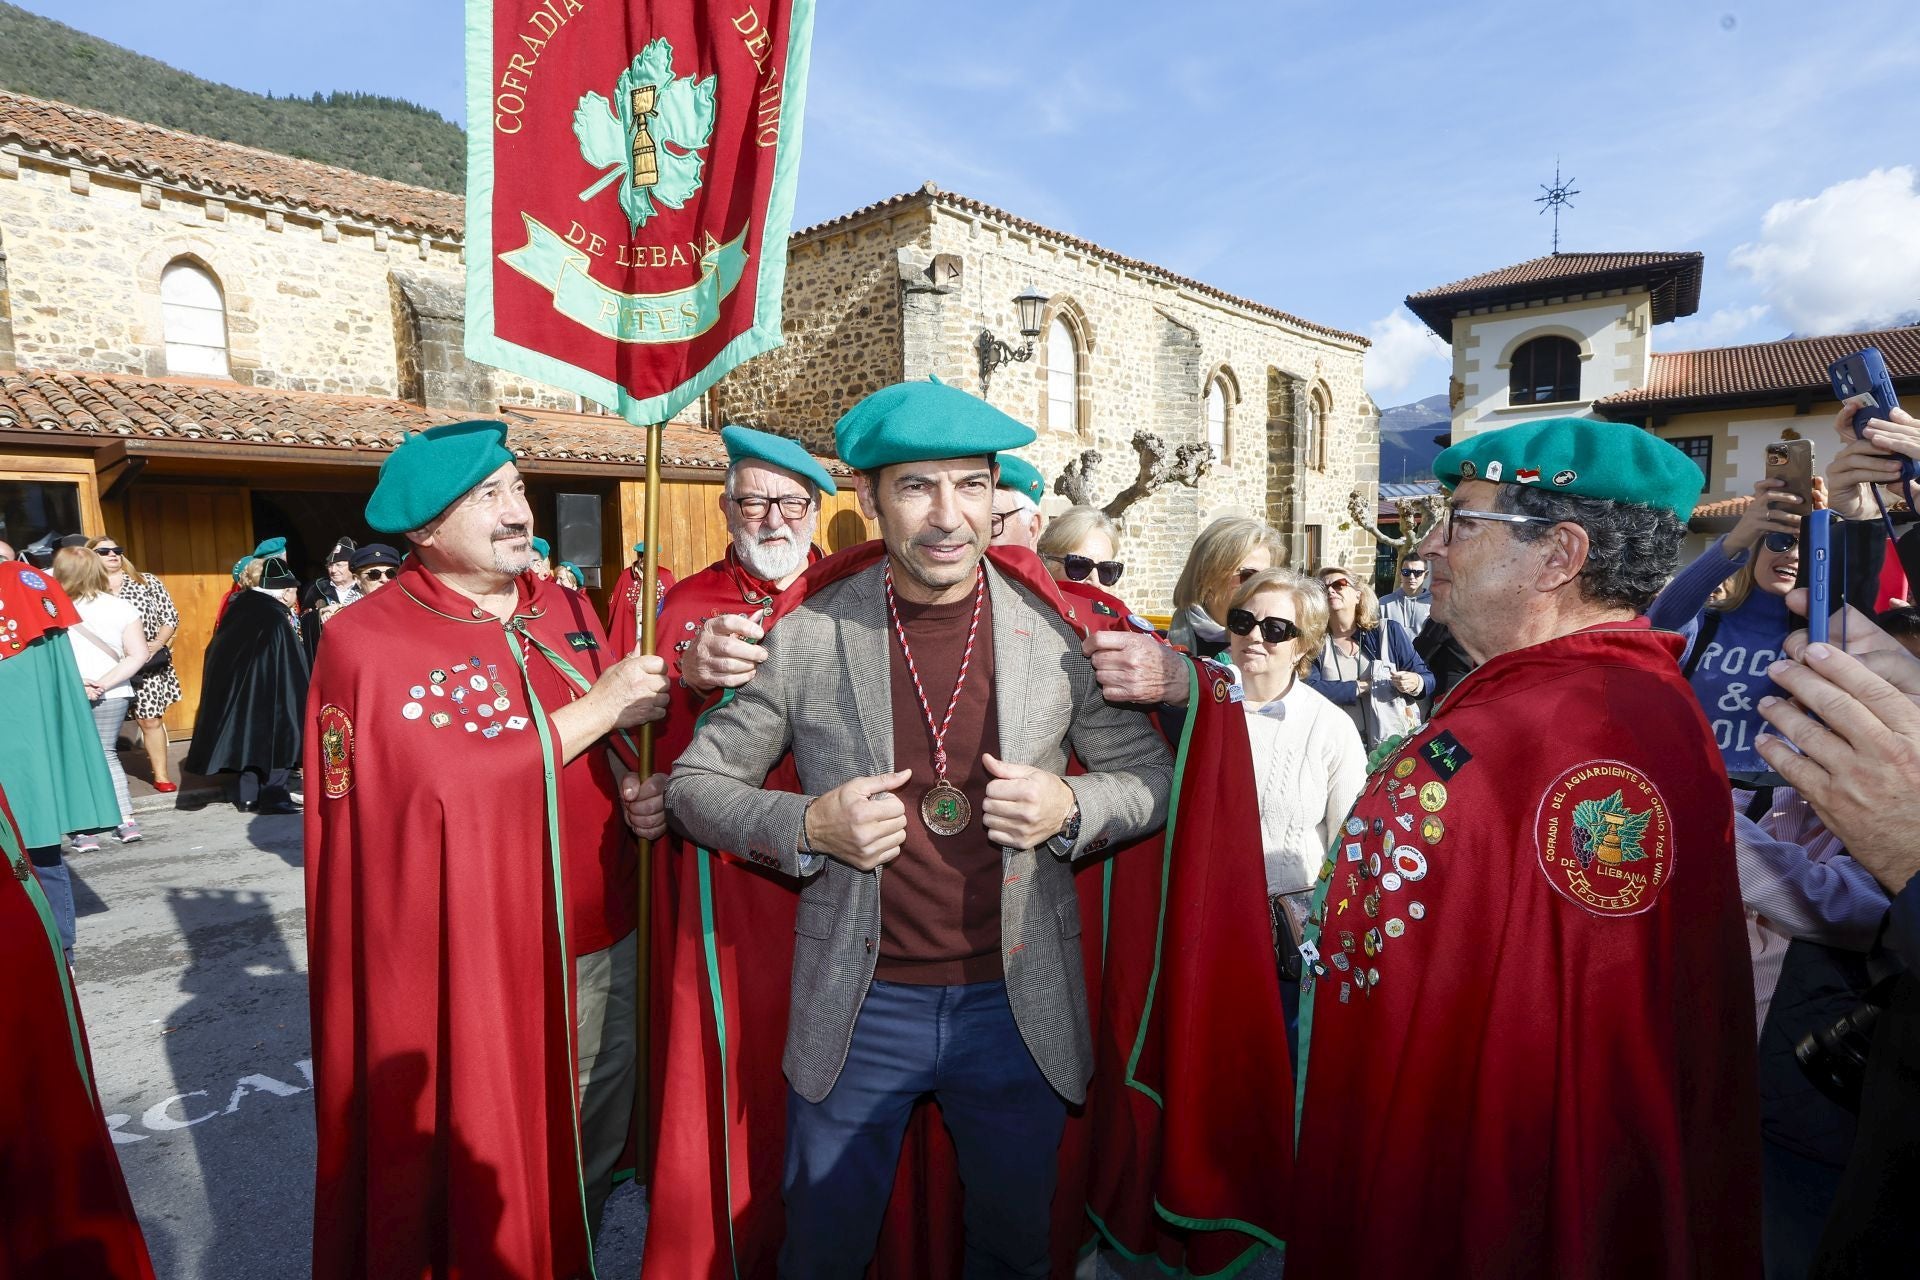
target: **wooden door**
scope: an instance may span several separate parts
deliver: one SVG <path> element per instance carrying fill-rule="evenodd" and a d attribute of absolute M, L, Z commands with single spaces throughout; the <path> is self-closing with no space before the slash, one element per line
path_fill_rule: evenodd
<path fill-rule="evenodd" d="M 134 486 L 127 495 L 127 528 L 120 532 L 138 569 L 161 577 L 180 614 L 180 626 L 172 645 L 184 698 L 167 713 L 168 731 L 180 737 L 191 733 L 201 691 L 202 661 L 222 601 L 231 589 L 233 561 L 254 547 L 250 491 L 243 487 L 147 484 Z"/>

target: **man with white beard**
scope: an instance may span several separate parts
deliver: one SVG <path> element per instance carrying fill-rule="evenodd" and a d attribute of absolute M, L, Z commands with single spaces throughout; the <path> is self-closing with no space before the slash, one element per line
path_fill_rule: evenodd
<path fill-rule="evenodd" d="M 725 558 L 676 583 L 664 599 L 656 629 L 656 653 L 664 659 L 676 694 L 661 736 L 665 743 L 682 744 L 691 737 L 691 722 L 714 690 L 745 684 L 764 657 L 761 623 L 779 593 L 792 584 L 821 552 L 811 544 L 818 522 L 820 495 L 836 493 L 835 483 L 823 465 L 792 440 L 744 427 L 727 426 L 720 432 L 731 464 L 719 500 L 732 544 Z"/>

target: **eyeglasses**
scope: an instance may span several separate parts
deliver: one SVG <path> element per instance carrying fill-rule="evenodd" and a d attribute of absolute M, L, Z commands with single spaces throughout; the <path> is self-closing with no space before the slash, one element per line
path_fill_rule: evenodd
<path fill-rule="evenodd" d="M 116 546 L 108 545 L 102 545 L 95 548 L 98 555 L 102 557 L 117 556 L 122 555 L 122 549 Z"/>
<path fill-rule="evenodd" d="M 370 567 L 360 571 L 358 577 L 376 580 L 390 580 L 397 576 L 398 569 L 390 567 Z"/>
<path fill-rule="evenodd" d="M 769 513 L 770 507 L 777 506 L 783 518 L 788 521 L 797 521 L 804 518 L 813 507 L 813 499 L 807 496 L 794 494 L 771 499 L 763 496 L 753 496 L 727 499 L 733 502 L 743 517 L 750 520 L 764 519 Z"/>
<path fill-rule="evenodd" d="M 1531 515 L 1456 508 L 1448 504 L 1442 508 L 1440 520 L 1444 544 L 1451 545 L 1455 522 L 1461 520 L 1511 524 L 1552 524 L 1556 522 L 1546 517 Z"/>
<path fill-rule="evenodd" d="M 1399 572 L 1399 576 L 1403 578 L 1418 578 L 1426 575 L 1427 570 L 1408 567 L 1402 567 Z"/>
<path fill-rule="evenodd" d="M 1262 570 L 1248 567 L 1244 567 L 1237 570 L 1235 576 L 1236 582 L 1243 585 Z"/>
<path fill-rule="evenodd" d="M 1264 640 L 1270 644 L 1278 644 L 1298 638 L 1301 630 L 1293 620 L 1276 617 L 1267 617 L 1256 619 L 1249 609 L 1231 609 L 1228 613 L 1226 623 L 1227 629 L 1235 634 L 1244 636 L 1252 634 L 1257 625 Z"/>
<path fill-rule="evenodd" d="M 1768 551 L 1779 554 L 1792 550 L 1798 545 L 1799 540 L 1797 535 L 1789 532 L 1779 531 L 1773 531 L 1766 534 L 1763 540 L 1763 544 Z"/>
<path fill-rule="evenodd" d="M 1125 568 L 1124 562 L 1112 560 L 1098 562 L 1085 555 L 1070 554 L 1064 556 L 1050 555 L 1043 558 L 1060 562 L 1068 578 L 1074 581 L 1085 581 L 1090 574 L 1096 574 L 1101 586 L 1112 586 L 1120 580 Z"/>
<path fill-rule="evenodd" d="M 990 536 L 999 537 L 1003 535 L 1006 521 L 1016 512 L 992 512 L 990 520 Z"/>

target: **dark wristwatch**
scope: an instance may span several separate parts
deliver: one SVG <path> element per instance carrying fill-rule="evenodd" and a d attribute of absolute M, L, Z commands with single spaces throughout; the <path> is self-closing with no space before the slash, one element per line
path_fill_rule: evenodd
<path fill-rule="evenodd" d="M 1070 856 L 1074 847 L 1078 842 L 1081 825 L 1081 809 L 1076 801 L 1060 830 L 1046 842 L 1048 848 L 1057 855 L 1064 857 Z"/>

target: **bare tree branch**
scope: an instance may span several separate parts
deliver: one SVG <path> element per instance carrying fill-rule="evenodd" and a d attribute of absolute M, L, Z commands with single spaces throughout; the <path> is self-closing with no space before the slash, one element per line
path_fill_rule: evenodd
<path fill-rule="evenodd" d="M 1065 497 L 1073 506 L 1089 506 L 1093 504 L 1092 493 L 1092 477 L 1101 459 L 1100 451 L 1089 449 L 1081 453 L 1078 458 L 1070 462 L 1054 483 L 1054 492 Z"/>
<path fill-rule="evenodd" d="M 1139 471 L 1134 481 L 1102 508 L 1107 516 L 1117 519 L 1131 506 L 1143 500 L 1156 490 L 1174 482 L 1195 488 L 1213 464 L 1212 446 L 1204 442 L 1193 442 L 1181 445 L 1169 457 L 1166 443 L 1158 434 L 1143 430 L 1135 433 L 1131 442 L 1140 457 Z"/>
<path fill-rule="evenodd" d="M 1398 536 L 1389 535 L 1379 528 L 1368 511 L 1361 490 L 1350 491 L 1347 508 L 1351 522 L 1358 526 L 1380 543 L 1403 553 L 1414 548 L 1438 519 L 1443 495 L 1432 495 L 1394 500 L 1394 505 L 1401 532 Z"/>

